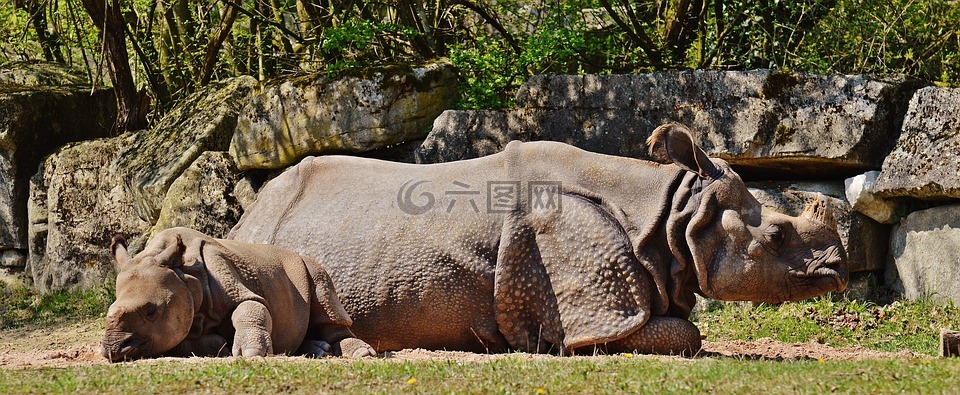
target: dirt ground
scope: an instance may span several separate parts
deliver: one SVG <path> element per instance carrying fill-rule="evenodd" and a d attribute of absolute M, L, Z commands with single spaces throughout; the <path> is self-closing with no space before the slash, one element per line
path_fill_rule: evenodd
<path fill-rule="evenodd" d="M 103 330 L 102 321 L 92 320 L 53 328 L 35 329 L 21 329 L 0 331 L 0 368 L 51 367 L 61 367 L 106 364 L 106 360 L 100 356 L 98 342 Z M 858 348 L 834 348 L 827 345 L 812 343 L 785 343 L 767 338 L 752 342 L 742 341 L 704 341 L 701 357 L 707 358 L 724 357 L 763 360 L 798 360 L 802 359 L 845 360 L 854 360 L 888 358 L 920 358 L 924 356 L 905 351 L 896 353 L 881 352 Z M 388 353 L 385 358 L 402 361 L 411 360 L 444 359 L 472 362 L 490 361 L 504 356 L 450 351 L 430 351 L 417 349 Z M 562 358 L 548 355 L 521 355 L 528 358 Z M 205 358 L 177 358 L 186 363 L 202 361 Z M 682 358 L 649 356 L 651 358 Z M 270 357 L 295 359 L 301 357 Z"/>

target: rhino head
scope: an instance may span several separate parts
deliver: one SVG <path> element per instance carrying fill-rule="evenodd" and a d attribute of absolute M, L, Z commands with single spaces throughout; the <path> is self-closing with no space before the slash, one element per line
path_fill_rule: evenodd
<path fill-rule="evenodd" d="M 201 299 L 199 282 L 195 277 L 185 275 L 177 269 L 183 266 L 184 245 L 178 235 L 158 244 L 153 243 L 135 257 L 131 257 L 121 236 L 114 237 L 110 248 L 119 268 L 116 284 L 116 300 L 108 309 L 105 326 L 106 333 L 102 343 L 102 354 L 111 361 L 158 356 L 172 349 L 185 339 L 189 333 Z"/>
<path fill-rule="evenodd" d="M 828 203 L 818 195 L 817 199 L 809 204 L 801 216 L 791 217 L 763 207 L 749 192 L 741 179 L 724 160 L 709 158 L 694 142 L 693 133 L 683 125 L 667 124 L 658 128 L 648 140 L 652 153 L 658 152 L 686 171 L 667 219 L 667 241 L 678 260 L 671 273 L 689 276 L 686 280 L 674 279 L 687 284 L 694 281 L 703 295 L 714 299 L 752 301 L 773 303 L 803 300 L 826 292 L 845 290 L 848 278 L 845 252 L 836 228 L 836 223 Z"/>

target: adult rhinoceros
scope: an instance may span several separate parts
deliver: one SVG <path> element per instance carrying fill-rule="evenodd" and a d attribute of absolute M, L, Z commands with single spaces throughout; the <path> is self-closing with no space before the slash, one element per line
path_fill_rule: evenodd
<path fill-rule="evenodd" d="M 700 332 L 688 319 L 697 293 L 713 299 L 775 302 L 799 300 L 846 287 L 845 255 L 829 207 L 818 199 L 798 218 L 764 210 L 725 161 L 710 158 L 695 144 L 692 132 L 680 124 L 667 124 L 655 129 L 647 144 L 674 163 L 669 165 L 588 152 L 557 142 L 510 142 L 502 153 L 465 161 L 426 165 L 403 164 L 345 156 L 309 157 L 268 183 L 228 237 L 245 241 L 280 245 L 315 259 L 327 270 L 353 323 L 352 331 L 379 351 L 415 348 L 486 351 L 568 352 L 598 346 L 612 352 L 692 353 L 700 349 Z"/>

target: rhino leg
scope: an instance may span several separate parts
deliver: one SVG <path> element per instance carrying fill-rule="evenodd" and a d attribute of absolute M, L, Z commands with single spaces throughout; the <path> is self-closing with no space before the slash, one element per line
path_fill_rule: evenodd
<path fill-rule="evenodd" d="M 701 345 L 701 336 L 698 328 L 688 320 L 672 317 L 655 316 L 650 318 L 647 323 L 637 330 L 624 338 L 607 344 L 607 350 L 614 353 L 629 352 L 634 352 L 650 354 L 677 355 L 692 356 L 699 352 Z"/>
<path fill-rule="evenodd" d="M 258 302 L 248 300 L 240 303 L 232 315 L 232 321 L 236 332 L 232 349 L 233 356 L 242 356 L 246 357 L 263 356 L 273 353 L 271 334 L 272 330 L 272 319 L 267 307 Z"/>
<path fill-rule="evenodd" d="M 318 358 L 331 354 L 350 358 L 373 357 L 377 356 L 376 351 L 367 343 L 355 337 L 347 326 L 335 324 L 327 324 L 319 326 L 313 329 L 314 334 L 309 334 L 299 348 L 298 353 L 309 357 Z"/>
<path fill-rule="evenodd" d="M 310 304 L 310 322 L 308 331 L 299 351 L 303 355 L 314 357 L 321 357 L 328 353 L 353 358 L 357 358 L 369 356 L 373 357 L 377 356 L 376 351 L 367 343 L 357 338 L 350 328 L 352 321 L 339 299 L 329 276 L 316 262 L 306 257 L 302 257 L 313 284 L 314 296 Z"/>
<path fill-rule="evenodd" d="M 227 340 L 222 336 L 218 334 L 208 334 L 192 339 L 186 339 L 174 348 L 165 353 L 164 356 L 181 357 L 188 357 L 192 356 L 205 357 L 213 357 L 226 356 L 227 344 Z"/>

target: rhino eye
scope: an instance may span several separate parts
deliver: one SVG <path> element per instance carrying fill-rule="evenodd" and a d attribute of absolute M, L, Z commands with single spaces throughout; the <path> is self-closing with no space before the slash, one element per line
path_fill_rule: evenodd
<path fill-rule="evenodd" d="M 145 319 L 152 322 L 157 318 L 159 310 L 158 305 L 151 303 L 143 306 L 143 312 Z"/>
<path fill-rule="evenodd" d="M 781 227 L 774 224 L 770 224 L 767 228 L 764 235 L 766 243 L 763 244 L 773 251 L 772 252 L 779 254 L 780 251 L 785 239 L 785 233 Z"/>

